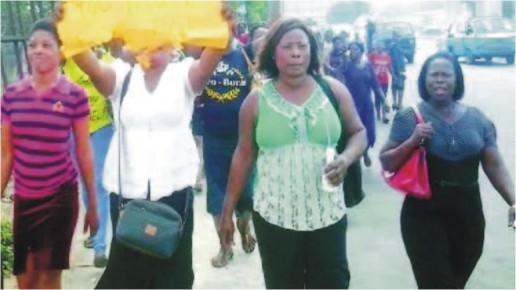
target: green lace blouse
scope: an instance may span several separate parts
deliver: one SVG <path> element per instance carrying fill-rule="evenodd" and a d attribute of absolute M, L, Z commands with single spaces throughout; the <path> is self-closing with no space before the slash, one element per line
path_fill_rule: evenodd
<path fill-rule="evenodd" d="M 263 85 L 258 94 L 259 98 L 257 122 L 256 127 L 256 141 L 259 149 L 254 190 L 254 210 L 270 223 L 283 228 L 301 231 L 310 231 L 326 227 L 337 222 L 345 215 L 346 209 L 342 190 L 342 186 L 337 186 L 333 192 L 327 192 L 322 189 L 322 180 L 325 151 L 328 146 L 335 147 L 342 130 L 338 116 L 325 94 L 318 85 L 307 101 L 301 107 L 287 101 L 277 92 L 274 81 L 269 81 Z"/>

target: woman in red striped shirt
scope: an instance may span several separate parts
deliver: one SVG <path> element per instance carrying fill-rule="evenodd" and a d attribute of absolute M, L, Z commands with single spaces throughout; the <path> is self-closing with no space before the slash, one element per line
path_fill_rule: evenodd
<path fill-rule="evenodd" d="M 61 74 L 59 68 L 60 59 L 59 42 L 56 28 L 51 21 L 43 19 L 36 22 L 31 29 L 28 44 L 28 58 L 33 74 L 5 88 L 1 104 L 2 126 L 1 194 L 3 198 L 10 175 L 14 170 L 14 216 L 13 220 L 14 260 L 13 272 L 17 277 L 19 289 L 34 288 L 61 288 L 61 271 L 69 268 L 69 256 L 72 239 L 78 216 L 78 174 L 70 155 L 70 133 L 74 135 L 78 165 L 84 179 L 89 201 L 85 219 L 84 231 L 90 229 L 90 234 L 94 235 L 97 229 L 98 222 L 96 206 L 92 151 L 89 136 L 89 105 L 85 91 Z"/>

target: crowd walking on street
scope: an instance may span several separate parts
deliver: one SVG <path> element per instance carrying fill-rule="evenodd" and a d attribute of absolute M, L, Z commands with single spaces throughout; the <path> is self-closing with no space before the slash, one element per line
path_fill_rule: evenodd
<path fill-rule="evenodd" d="M 207 263 L 218 270 L 235 262 L 235 250 L 259 257 L 266 289 L 348 289 L 353 278 L 349 256 L 350 204 L 346 205 L 343 182 L 352 163 L 363 162 L 367 169 L 376 161 L 384 172 L 399 173 L 416 149 L 425 149 L 431 199 L 420 199 L 406 191 L 400 214 L 400 233 L 412 270 L 418 289 L 465 288 L 483 252 L 487 224 L 480 195 L 479 167 L 508 206 L 508 226 L 515 228 L 516 206 L 513 181 L 498 144 L 496 125 L 481 109 L 461 102 L 469 96 L 461 63 L 449 52 L 437 52 L 426 58 L 418 70 L 417 95 L 420 100 L 413 108 L 403 104 L 406 76 L 405 60 L 395 31 L 389 41 L 373 41 L 374 23 L 368 22 L 367 46 L 342 34 L 327 38 L 332 46 L 327 53 L 311 27 L 299 18 L 280 18 L 251 28 L 235 19 L 235 12 L 225 3 L 220 4 L 220 14 L 229 35 L 225 48 L 183 46 L 181 51 L 168 42 L 152 50 L 134 52 L 118 38 L 64 59 L 60 51 L 61 41 L 57 27 L 66 12 L 58 4 L 52 18 L 36 20 L 29 33 L 27 54 L 32 70 L 28 76 L 5 87 L 1 101 L 1 193 L 4 198 L 10 177 L 14 176 L 13 211 L 14 274 L 19 289 L 62 288 L 62 270 L 68 270 L 81 199 L 86 210 L 83 229 L 88 236 L 81 246 L 93 250 L 92 265 L 103 270 L 95 289 L 192 289 L 196 276 L 193 264 L 194 219 L 205 213 L 194 212 L 194 199 L 206 198 L 206 210 L 214 225 L 200 230 L 217 232 L 217 251 Z M 148 200 L 174 210 L 180 222 L 177 246 L 169 257 L 159 257 L 130 247 L 120 238 L 117 228 L 134 200 Z M 161 228 L 140 217 L 135 220 L 145 225 L 144 236 L 150 240 L 161 235 Z M 391 126 L 386 140 L 377 137 L 378 126 Z M 380 140 L 383 144 L 378 159 L 369 152 Z M 346 141 L 342 152 L 335 150 L 342 136 Z M 234 235 L 238 233 L 242 245 L 234 246 Z M 424 122 L 419 123 L 414 112 L 420 112 Z M 390 87 L 392 102 L 387 101 Z"/>

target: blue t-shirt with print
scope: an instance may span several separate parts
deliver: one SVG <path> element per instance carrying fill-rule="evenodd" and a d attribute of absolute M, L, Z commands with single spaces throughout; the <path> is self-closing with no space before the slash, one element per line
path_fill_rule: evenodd
<path fill-rule="evenodd" d="M 245 98 L 249 94 L 251 87 L 251 78 L 246 60 L 240 47 L 237 47 L 223 57 L 219 63 L 201 96 L 204 106 L 203 112 L 204 122 L 204 138 L 210 138 L 225 139 L 229 141 L 236 141 L 238 137 L 239 110 Z M 253 59 L 251 43 L 243 47 L 250 59 Z"/>

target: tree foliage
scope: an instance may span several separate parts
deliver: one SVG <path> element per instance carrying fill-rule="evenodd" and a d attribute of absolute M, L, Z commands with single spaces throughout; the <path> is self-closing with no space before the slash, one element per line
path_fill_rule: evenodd
<path fill-rule="evenodd" d="M 328 13 L 326 19 L 329 24 L 352 23 L 359 17 L 364 14 L 368 14 L 370 11 L 370 7 L 368 2 L 364 1 L 342 1 L 336 3 L 330 8 Z"/>
<path fill-rule="evenodd" d="M 26 58 L 26 47 L 25 40 L 28 36 L 29 31 L 33 23 L 38 19 L 50 16 L 56 1 L 17 1 L 9 0 L 7 1 L 0 1 L 1 34 L 2 42 L 1 48 L 2 52 L 2 80 L 1 87 L 25 75 L 29 70 Z"/>
<path fill-rule="evenodd" d="M 1 32 L 3 37 L 8 36 L 26 37 L 33 22 L 34 22 L 38 19 L 49 16 L 55 4 L 55 1 L 1 1 Z"/>
<path fill-rule="evenodd" d="M 2 269 L 2 273 L 3 277 L 9 277 L 12 273 L 14 256 L 13 251 L 12 228 L 12 223 L 6 219 L 1 222 L 1 251 Z"/>
<path fill-rule="evenodd" d="M 238 1 L 229 1 L 230 6 L 234 11 L 238 11 L 240 7 L 244 7 L 246 12 L 244 19 L 240 19 L 248 24 L 248 26 L 252 26 L 258 24 L 264 23 L 267 21 L 269 14 L 269 1 L 249 1 L 242 0 Z"/>
<path fill-rule="evenodd" d="M 250 24 L 262 23 L 266 21 L 268 17 L 269 12 L 268 5 L 268 1 L 248 1 L 247 3 L 248 7 L 247 12 L 248 10 L 248 20 Z"/>

